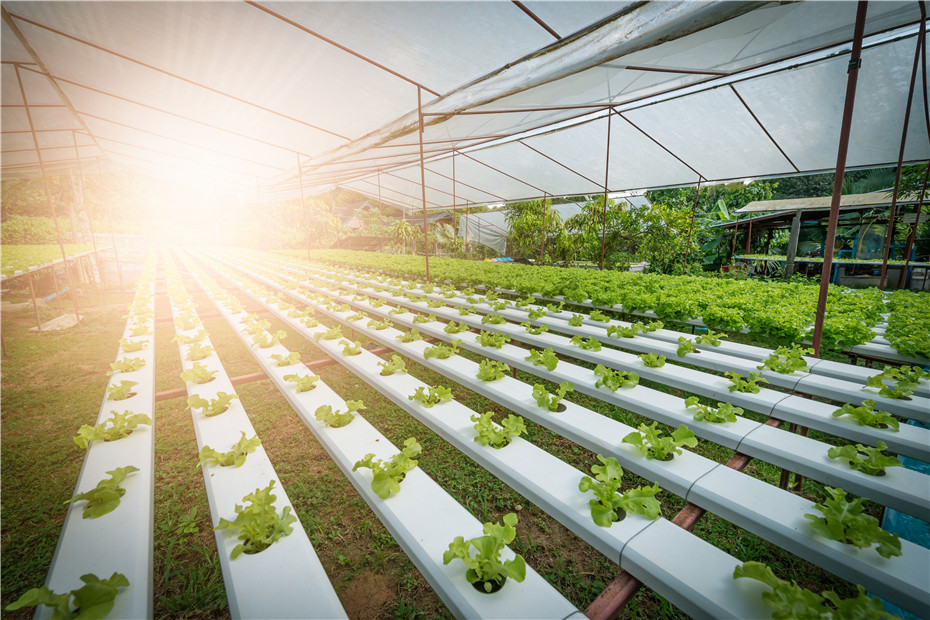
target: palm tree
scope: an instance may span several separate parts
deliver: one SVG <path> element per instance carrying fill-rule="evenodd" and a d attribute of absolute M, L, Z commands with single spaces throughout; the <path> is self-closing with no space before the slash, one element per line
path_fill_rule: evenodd
<path fill-rule="evenodd" d="M 418 234 L 418 229 L 404 219 L 400 219 L 393 224 L 389 230 L 390 237 L 394 242 L 403 245 L 403 254 L 406 254 L 406 244 L 415 240 Z"/>

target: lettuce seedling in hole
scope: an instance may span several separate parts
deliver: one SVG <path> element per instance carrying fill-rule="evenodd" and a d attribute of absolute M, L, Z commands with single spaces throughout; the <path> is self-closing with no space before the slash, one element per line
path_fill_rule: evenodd
<path fill-rule="evenodd" d="M 319 321 L 313 317 L 307 316 L 301 319 L 301 323 L 307 328 L 311 328 L 315 327 L 319 325 Z M 314 339 L 318 339 L 317 334 L 313 334 Z"/>
<path fill-rule="evenodd" d="M 929 373 L 918 367 L 903 366 L 898 368 L 894 367 L 886 367 L 882 373 L 867 378 L 867 386 L 862 389 L 868 391 L 868 388 L 879 388 L 879 396 L 895 399 L 908 399 L 921 380 L 926 380 Z M 886 385 L 885 380 L 893 381 L 894 385 Z"/>
<path fill-rule="evenodd" d="M 874 543 L 878 545 L 876 551 L 884 558 L 901 555 L 901 544 L 897 535 L 882 530 L 876 518 L 863 513 L 863 498 L 857 498 L 850 502 L 846 500 L 846 491 L 838 488 L 824 487 L 830 497 L 823 502 L 813 505 L 815 509 L 821 512 L 823 516 L 805 513 L 804 518 L 811 520 L 811 527 L 821 536 L 860 548 L 870 548 Z"/>
<path fill-rule="evenodd" d="M 282 354 L 272 354 L 271 359 L 275 362 L 277 367 L 284 367 L 296 364 L 300 361 L 300 353 L 295 351 L 294 352 L 290 352 L 286 355 Z"/>
<path fill-rule="evenodd" d="M 451 334 L 455 334 L 466 331 L 470 328 L 464 323 L 457 323 L 454 321 L 452 321 L 443 328 L 446 333 Z"/>
<path fill-rule="evenodd" d="M 258 489 L 242 498 L 250 505 L 235 505 L 236 517 L 232 522 L 222 517 L 214 530 L 229 529 L 237 529 L 240 542 L 231 553 L 231 559 L 235 560 L 241 553 L 252 554 L 263 551 L 280 539 L 290 534 L 293 530 L 292 524 L 297 521 L 297 517 L 291 513 L 291 507 L 286 505 L 279 516 L 273 504 L 277 497 L 271 493 L 276 481 L 271 480 L 265 489 Z"/>
<path fill-rule="evenodd" d="M 428 301 L 427 299 L 427 306 L 430 308 L 437 308 L 444 307 L 445 303 L 440 300 L 429 299 Z"/>
<path fill-rule="evenodd" d="M 538 366 L 544 366 L 549 372 L 555 369 L 559 361 L 552 348 L 547 348 L 541 351 L 537 350 L 531 350 L 529 355 L 524 359 Z"/>
<path fill-rule="evenodd" d="M 644 324 L 638 321 L 636 324 L 642 332 L 653 332 L 663 328 L 665 326 L 661 320 L 654 320 Z"/>
<path fill-rule="evenodd" d="M 534 327 L 530 322 L 526 321 L 519 324 L 524 327 L 527 333 L 534 335 L 539 335 L 545 332 L 548 332 L 548 326 L 544 324 L 536 327 Z"/>
<path fill-rule="evenodd" d="M 682 454 L 681 446 L 695 447 L 698 442 L 693 432 L 686 425 L 681 425 L 670 435 L 661 436 L 656 423 L 655 421 L 650 425 L 640 424 L 637 431 L 631 432 L 622 439 L 622 443 L 632 444 L 640 453 L 648 458 L 664 461 L 671 460 L 676 455 Z"/>
<path fill-rule="evenodd" d="M 384 361 L 377 363 L 382 369 L 380 373 L 383 376 L 389 376 L 398 372 L 405 373 L 406 371 L 405 361 L 397 354 L 392 354 L 390 361 Z"/>
<path fill-rule="evenodd" d="M 608 337 L 629 338 L 635 337 L 638 331 L 637 324 L 634 324 L 629 327 L 625 327 L 620 325 L 613 325 L 608 327 L 606 331 Z"/>
<path fill-rule="evenodd" d="M 590 314 L 590 319 L 595 321 L 602 322 L 609 322 L 611 318 L 599 310 L 595 309 Z"/>
<path fill-rule="evenodd" d="M 201 409 L 203 413 L 206 417 L 212 417 L 221 414 L 227 410 L 232 399 L 238 399 L 237 395 L 219 391 L 214 399 L 207 400 L 200 396 L 195 394 L 188 397 L 187 402 L 187 409 L 194 408 Z"/>
<path fill-rule="evenodd" d="M 568 319 L 568 324 L 575 327 L 583 325 L 583 316 L 579 314 L 574 314 Z"/>
<path fill-rule="evenodd" d="M 690 340 L 683 336 L 678 338 L 679 345 L 677 350 L 677 354 L 680 358 L 690 353 L 698 353 L 698 351 L 694 341 Z"/>
<path fill-rule="evenodd" d="M 631 388 L 637 386 L 640 378 L 636 372 L 609 369 L 598 363 L 593 372 L 597 377 L 595 387 L 603 387 L 611 391 L 616 391 L 620 388 Z"/>
<path fill-rule="evenodd" d="M 198 361 L 210 356 L 214 350 L 212 346 L 208 345 L 203 345 L 199 343 L 193 343 L 188 349 L 186 357 L 189 361 Z"/>
<path fill-rule="evenodd" d="M 484 347 L 491 347 L 499 350 L 505 344 L 511 341 L 510 336 L 502 333 L 494 332 L 487 332 L 482 330 L 477 337 L 478 344 Z"/>
<path fill-rule="evenodd" d="M 202 341 L 207 337 L 207 333 L 203 328 L 191 335 L 177 334 L 173 340 L 183 345 L 187 345 Z"/>
<path fill-rule="evenodd" d="M 475 307 L 465 306 L 458 307 L 458 312 L 460 316 L 467 316 L 470 314 L 477 314 L 477 311 L 473 308 Z"/>
<path fill-rule="evenodd" d="M 555 304 L 546 304 L 546 308 L 549 312 L 556 313 L 560 313 L 564 306 L 564 302 L 559 302 Z"/>
<path fill-rule="evenodd" d="M 503 324 L 507 322 L 505 318 L 499 315 L 495 314 L 489 314 L 482 317 L 481 322 L 483 324 Z"/>
<path fill-rule="evenodd" d="M 348 340 L 342 340 L 339 344 L 343 347 L 342 354 L 345 356 L 350 356 L 359 355 L 362 349 L 360 341 L 349 342 Z"/>
<path fill-rule="evenodd" d="M 443 555 L 443 563 L 448 564 L 455 558 L 461 559 L 467 567 L 466 579 L 477 589 L 486 593 L 493 593 L 501 588 L 506 578 L 510 577 L 519 583 L 525 579 L 526 567 L 524 559 L 517 553 L 512 560 L 501 561 L 500 553 L 507 544 L 513 541 L 516 535 L 515 527 L 519 521 L 514 513 L 508 513 L 503 518 L 503 524 L 488 522 L 483 525 L 484 535 L 467 541 L 461 536 L 457 536 Z M 472 545 L 477 553 L 473 556 L 470 552 Z"/>
<path fill-rule="evenodd" d="M 253 335 L 252 340 L 252 344 L 260 348 L 268 348 L 281 341 L 286 337 L 286 332 L 283 330 L 278 330 L 273 333 L 262 331 Z"/>
<path fill-rule="evenodd" d="M 314 414 L 317 420 L 333 428 L 339 428 L 347 425 L 354 420 L 354 413 L 367 408 L 364 406 L 362 401 L 351 400 L 346 402 L 347 409 L 345 412 L 337 411 L 334 412 L 330 405 L 323 405 L 317 408 Z"/>
<path fill-rule="evenodd" d="M 567 381 L 562 381 L 555 394 L 551 395 L 543 384 L 534 384 L 533 388 L 532 395 L 540 408 L 544 408 L 551 412 L 560 412 L 566 409 L 565 405 L 560 402 L 567 393 L 575 391 L 573 384 Z"/>
<path fill-rule="evenodd" d="M 377 308 L 378 308 L 382 306 L 386 303 L 384 300 L 380 299 L 372 299 L 369 303 L 372 307 Z"/>
<path fill-rule="evenodd" d="M 786 581 L 776 577 L 771 568 L 760 562 L 748 561 L 736 567 L 733 575 L 734 579 L 749 578 L 757 580 L 771 587 L 773 591 L 762 593 L 762 600 L 772 611 L 772 617 L 778 620 L 784 620 L 798 618 L 831 618 L 838 619 L 868 618 L 872 620 L 901 620 L 899 616 L 890 614 L 884 610 L 880 599 L 868 597 L 864 588 L 857 585 L 857 597 L 849 599 L 841 599 L 832 591 L 824 591 L 819 595 L 809 590 L 801 588 L 795 581 Z"/>
<path fill-rule="evenodd" d="M 658 355 L 655 353 L 647 353 L 639 355 L 639 356 L 645 366 L 653 368 L 658 368 L 664 366 L 666 362 L 666 356 Z"/>
<path fill-rule="evenodd" d="M 464 299 L 469 303 L 472 304 L 476 304 L 480 303 L 485 300 L 484 299 L 483 297 L 477 296 L 471 295 L 473 296 L 468 296 Z"/>
<path fill-rule="evenodd" d="M 130 327 L 130 337 L 139 337 L 149 335 L 151 332 L 146 324 L 138 325 Z"/>
<path fill-rule="evenodd" d="M 760 382 L 768 383 L 767 379 L 761 377 L 761 372 L 757 371 L 751 371 L 748 378 L 744 377 L 735 371 L 729 371 L 723 375 L 731 379 L 732 384 L 728 388 L 730 392 L 753 393 L 759 393 L 761 389 L 757 384 Z"/>
<path fill-rule="evenodd" d="M 133 386 L 137 385 L 138 382 L 123 380 L 116 384 L 112 385 L 107 388 L 107 399 L 117 401 L 129 398 L 135 395 L 137 393 L 131 391 Z"/>
<path fill-rule="evenodd" d="M 727 334 L 720 332 L 714 332 L 708 329 L 707 333 L 699 335 L 695 338 L 694 342 L 698 344 L 706 344 L 711 346 L 718 347 L 721 345 L 721 339 L 729 338 Z"/>
<path fill-rule="evenodd" d="M 528 315 L 529 320 L 535 320 L 543 317 L 547 315 L 547 308 L 538 307 L 540 308 L 533 308 L 529 310 Z"/>
<path fill-rule="evenodd" d="M 97 440 L 114 441 L 129 436 L 138 425 L 151 425 L 153 420 L 146 414 L 135 414 L 131 411 L 125 409 L 123 414 L 111 409 L 111 417 L 101 423 L 92 426 L 84 424 L 80 427 L 74 441 L 79 447 L 86 450 L 89 442 Z"/>
<path fill-rule="evenodd" d="M 83 500 L 87 501 L 83 508 L 83 519 L 100 517 L 111 512 L 118 507 L 121 497 L 127 492 L 118 485 L 131 473 L 140 470 L 132 465 L 118 468 L 105 472 L 111 475 L 109 479 L 100 480 L 94 489 L 76 495 L 64 504 Z"/>
<path fill-rule="evenodd" d="M 145 348 L 149 343 L 145 341 L 133 341 L 126 338 L 121 338 L 120 340 L 121 350 L 125 353 L 136 352 L 140 351 Z"/>
<path fill-rule="evenodd" d="M 319 379 L 319 376 L 313 375 L 308 375 L 290 374 L 283 377 L 286 381 L 295 383 L 297 392 L 299 393 L 309 391 L 316 388 L 316 383 Z"/>
<path fill-rule="evenodd" d="M 237 468 L 244 464 L 248 454 L 254 452 L 261 443 L 257 435 L 253 436 L 251 439 L 247 439 L 244 431 L 241 431 L 241 438 L 226 452 L 219 452 L 207 445 L 203 446 L 200 451 L 198 467 L 208 464 L 224 467 L 233 466 Z"/>
<path fill-rule="evenodd" d="M 337 325 L 337 326 L 322 332 L 315 332 L 313 335 L 314 340 L 319 341 L 320 339 L 327 340 L 334 340 L 344 337 L 341 331 L 341 327 Z"/>
<path fill-rule="evenodd" d="M 808 372 L 808 365 L 802 356 L 813 354 L 813 349 L 794 344 L 792 347 L 780 347 L 771 353 L 768 358 L 762 360 L 763 363 L 756 367 L 760 370 L 767 368 L 779 374 L 791 374 L 797 371 Z"/>
<path fill-rule="evenodd" d="M 30 589 L 14 602 L 5 607 L 5 611 L 14 611 L 22 608 L 42 605 L 53 608 L 51 620 L 103 620 L 112 609 L 120 587 L 128 587 L 130 583 L 123 573 L 114 572 L 109 579 L 99 579 L 94 573 L 84 574 L 80 578 L 84 585 L 79 588 L 63 594 L 57 594 L 45 586 Z"/>
<path fill-rule="evenodd" d="M 414 436 L 405 440 L 403 449 L 392 457 L 390 461 L 386 462 L 380 459 L 375 460 L 373 452 L 366 454 L 364 458 L 356 462 L 353 467 L 353 471 L 363 468 L 368 468 L 372 470 L 373 477 L 370 489 L 383 499 L 387 499 L 391 494 L 400 492 L 400 482 L 405 478 L 406 474 L 417 466 L 418 461 L 414 460 L 420 453 L 422 448 Z"/>
<path fill-rule="evenodd" d="M 506 363 L 484 358 L 479 365 L 479 370 L 477 374 L 477 378 L 482 381 L 495 381 L 503 377 L 512 370 Z"/>
<path fill-rule="evenodd" d="M 501 422 L 500 426 L 496 425 L 491 419 L 493 412 L 489 411 L 483 414 L 472 415 L 470 419 L 475 423 L 474 428 L 477 433 L 473 440 L 483 445 L 498 449 L 505 447 L 516 437 L 526 432 L 524 421 L 522 417 L 511 414 Z"/>
<path fill-rule="evenodd" d="M 595 337 L 591 337 L 586 341 L 581 335 L 574 335 L 570 341 L 572 345 L 577 346 L 583 350 L 598 351 L 602 350 L 602 345 L 600 343 Z"/>
<path fill-rule="evenodd" d="M 357 313 L 351 315 L 347 317 L 346 316 L 346 320 L 351 321 L 356 321 L 363 320 L 367 318 L 367 317 L 368 316 L 361 312 L 357 312 Z"/>
<path fill-rule="evenodd" d="M 260 318 L 256 315 L 249 314 L 241 320 L 247 333 L 254 335 L 271 328 L 271 324 L 269 320 Z"/>
<path fill-rule="evenodd" d="M 417 329 L 414 328 L 409 331 L 395 337 L 397 340 L 403 343 L 409 343 L 417 341 L 422 339 L 422 336 Z"/>
<path fill-rule="evenodd" d="M 875 401 L 870 399 L 863 401 L 861 406 L 857 407 L 848 403 L 833 412 L 832 417 L 840 417 L 844 415 L 848 415 L 852 417 L 858 425 L 876 428 L 891 428 L 895 431 L 899 430 L 899 421 L 891 415 L 883 411 L 874 411 Z"/>
<path fill-rule="evenodd" d="M 191 368 L 184 370 L 180 373 L 180 377 L 182 380 L 191 382 L 197 384 L 203 384 L 212 381 L 218 370 L 210 370 L 204 365 L 199 362 L 195 362 Z"/>
<path fill-rule="evenodd" d="M 437 404 L 446 402 L 452 399 L 451 388 L 447 388 L 442 386 L 428 386 L 428 393 L 426 387 L 417 387 L 414 394 L 407 397 L 412 401 L 419 401 L 425 408 L 431 408 Z"/>
<path fill-rule="evenodd" d="M 435 314 L 431 313 L 427 315 L 419 314 L 415 315 L 412 322 L 415 324 L 423 324 L 433 322 L 437 320 Z"/>
<path fill-rule="evenodd" d="M 390 310 L 388 314 L 397 315 L 407 314 L 410 311 L 404 307 L 395 307 Z"/>
<path fill-rule="evenodd" d="M 514 301 L 514 305 L 518 308 L 522 308 L 526 306 L 535 302 L 535 298 L 531 296 L 526 296 L 528 297 L 518 298 Z"/>
<path fill-rule="evenodd" d="M 901 462 L 895 457 L 882 452 L 888 447 L 883 441 L 877 441 L 877 447 L 865 446 L 861 444 L 839 446 L 831 447 L 828 451 L 828 458 L 845 460 L 850 468 L 868 475 L 877 476 L 885 475 L 885 467 L 903 466 Z"/>
<path fill-rule="evenodd" d="M 137 357 L 131 358 L 127 357 L 114 362 L 110 363 L 111 370 L 106 373 L 107 377 L 117 373 L 133 372 L 138 370 L 145 366 L 146 362 L 143 358 Z"/>
<path fill-rule="evenodd" d="M 698 396 L 690 396 L 685 401 L 685 406 L 689 408 L 695 408 L 694 419 L 699 422 L 719 423 L 728 422 L 737 422 L 737 416 L 744 414 L 743 409 L 726 402 L 718 402 L 718 408 L 706 405 L 700 404 Z"/>
<path fill-rule="evenodd" d="M 599 454 L 596 458 L 603 464 L 591 466 L 591 470 L 595 475 L 595 479 L 585 476 L 580 480 L 578 489 L 582 492 L 592 491 L 596 498 L 589 500 L 593 522 L 602 527 L 610 527 L 614 522 L 622 520 L 626 514 L 641 514 L 650 519 L 659 518 L 661 506 L 654 496 L 661 490 L 657 483 L 652 486 L 640 486 L 621 494 L 619 490 L 622 485 L 623 470 L 616 458 L 603 456 Z"/>
<path fill-rule="evenodd" d="M 499 300 L 497 301 L 490 301 L 489 306 L 493 309 L 497 311 L 503 310 L 509 306 L 508 302 L 504 300 Z M 487 298 L 490 299 L 490 294 Z"/>
<path fill-rule="evenodd" d="M 447 359 L 458 353 L 458 348 L 464 341 L 453 339 L 450 346 L 440 343 L 426 348 L 423 353 L 425 359 L 435 358 L 440 359 Z"/>
<path fill-rule="evenodd" d="M 391 321 L 386 319 L 380 322 L 376 320 L 372 319 L 366 324 L 369 329 L 379 330 L 383 330 L 392 327 L 393 325 Z"/>

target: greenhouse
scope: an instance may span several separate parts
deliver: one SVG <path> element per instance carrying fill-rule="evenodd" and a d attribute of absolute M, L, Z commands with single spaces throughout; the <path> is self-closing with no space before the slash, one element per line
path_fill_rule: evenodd
<path fill-rule="evenodd" d="M 930 101 L 927 2 L 467 1 L 110 2 L 2 1 L 2 425 L 0 455 L 3 617 L 16 618 L 930 618 L 930 218 Z"/>

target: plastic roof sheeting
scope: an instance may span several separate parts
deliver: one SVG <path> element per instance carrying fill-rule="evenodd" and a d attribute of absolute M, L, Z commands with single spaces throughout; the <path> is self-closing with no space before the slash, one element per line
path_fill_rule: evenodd
<path fill-rule="evenodd" d="M 3 177 L 37 174 L 38 162 L 20 91 L 21 80 L 44 161 L 51 170 L 99 164 L 143 169 L 218 191 L 257 194 L 267 200 L 311 196 L 341 185 L 411 210 L 422 208 L 418 100 L 423 104 L 426 208 L 600 192 L 610 192 L 710 181 L 829 170 L 834 165 L 856 2 L 525 2 L 542 24 L 513 2 L 247 2 L 237 3 L 169 2 L 5 2 L 2 29 Z M 847 165 L 872 166 L 895 162 L 920 13 L 915 2 L 871 2 Z M 919 96 L 911 116 L 906 161 L 930 158 L 930 145 Z M 614 105 L 607 153 L 607 105 Z"/>

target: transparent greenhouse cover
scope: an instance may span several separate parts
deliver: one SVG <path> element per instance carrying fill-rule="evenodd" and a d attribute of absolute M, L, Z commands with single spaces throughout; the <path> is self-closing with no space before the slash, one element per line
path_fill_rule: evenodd
<path fill-rule="evenodd" d="M 39 175 L 36 142 L 49 172 L 130 167 L 219 192 L 277 200 L 324 193 L 339 185 L 411 210 L 434 209 L 540 197 L 599 193 L 830 170 L 835 164 L 856 2 L 522 2 L 248 2 L 2 2 L 2 177 Z M 920 15 L 916 2 L 870 2 L 847 165 L 860 168 L 896 162 Z M 910 120 L 905 161 L 930 158 L 922 97 L 916 97 Z M 419 121 L 422 110 L 425 189 L 421 183 Z"/>

